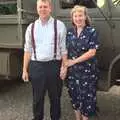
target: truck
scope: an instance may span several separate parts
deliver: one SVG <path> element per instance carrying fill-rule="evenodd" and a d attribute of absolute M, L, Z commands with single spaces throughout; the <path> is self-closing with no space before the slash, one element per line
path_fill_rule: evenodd
<path fill-rule="evenodd" d="M 73 6 L 77 4 L 78 5 L 83 5 L 87 7 L 88 9 L 88 13 L 92 20 L 92 25 L 97 31 L 99 33 L 100 47 L 97 53 L 98 63 L 100 70 L 100 78 L 98 82 L 98 86 L 99 90 L 107 90 L 112 86 L 120 82 L 120 41 L 119 43 L 120 37 L 120 0 L 52 0 L 53 4 L 53 10 L 52 14 L 54 17 L 63 21 L 67 27 L 67 28 L 71 27 L 71 22 L 70 11 Z M 26 28 L 29 23 L 35 20 L 37 16 L 36 11 L 36 0 L 5 0 L 2 2 L 0 2 L 0 5 L 11 4 L 15 4 L 16 6 L 16 12 L 5 15 L 4 11 L 3 13 L 0 17 L 0 76 L 7 77 L 5 78 L 14 77 L 20 77 L 22 72 L 22 61 L 23 57 L 24 37 Z"/>
<path fill-rule="evenodd" d="M 24 49 L 24 41 L 25 41 L 24 37 L 26 28 L 30 22 L 34 21 L 37 16 L 36 11 L 36 0 L 0 0 L 0 79 L 9 80 L 10 80 L 18 78 L 18 79 L 21 78 L 22 70 L 22 65 Z"/>

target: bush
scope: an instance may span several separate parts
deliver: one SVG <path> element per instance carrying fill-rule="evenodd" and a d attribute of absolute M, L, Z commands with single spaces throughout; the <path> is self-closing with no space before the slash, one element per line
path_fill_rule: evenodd
<path fill-rule="evenodd" d="M 17 4 L 1 4 L 0 7 L 0 14 L 5 15 L 12 14 L 16 14 L 17 12 Z"/>

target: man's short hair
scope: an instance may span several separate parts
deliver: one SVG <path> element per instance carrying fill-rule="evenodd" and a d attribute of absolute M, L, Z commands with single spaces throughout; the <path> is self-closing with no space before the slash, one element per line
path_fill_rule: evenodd
<path fill-rule="evenodd" d="M 51 0 L 37 0 L 38 3 L 40 1 L 45 2 L 49 2 L 50 5 L 52 2 Z"/>

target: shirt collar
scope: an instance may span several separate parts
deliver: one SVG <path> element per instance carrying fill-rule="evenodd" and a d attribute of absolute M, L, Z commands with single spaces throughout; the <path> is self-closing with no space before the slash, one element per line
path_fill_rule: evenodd
<path fill-rule="evenodd" d="M 52 16 L 50 16 L 48 20 L 45 24 L 45 25 L 51 23 L 52 23 L 53 19 L 54 20 Z M 39 20 L 40 24 L 42 24 L 40 17 Z"/>

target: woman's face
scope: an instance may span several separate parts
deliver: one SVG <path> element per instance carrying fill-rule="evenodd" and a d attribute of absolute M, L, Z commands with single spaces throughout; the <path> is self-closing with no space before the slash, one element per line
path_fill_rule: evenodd
<path fill-rule="evenodd" d="M 84 27 L 85 26 L 85 22 L 86 18 L 84 11 L 78 11 L 74 12 L 72 16 L 73 22 L 77 27 Z"/>

